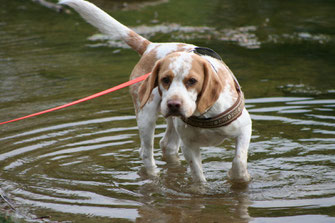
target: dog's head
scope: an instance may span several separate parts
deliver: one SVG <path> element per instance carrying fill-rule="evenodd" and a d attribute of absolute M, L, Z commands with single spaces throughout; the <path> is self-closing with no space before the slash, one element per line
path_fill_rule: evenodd
<path fill-rule="evenodd" d="M 215 102 L 218 98 L 222 90 L 222 84 L 221 84 L 217 74 L 213 71 L 209 62 L 198 55 L 187 52 L 177 52 L 171 54 L 160 60 L 156 63 L 151 74 L 142 84 L 139 90 L 140 107 L 142 108 L 148 101 L 154 88 L 157 86 L 162 98 L 161 105 L 161 112 L 164 117 L 173 116 L 181 116 L 187 118 L 193 115 L 196 110 L 201 114 L 202 114 L 208 110 Z"/>

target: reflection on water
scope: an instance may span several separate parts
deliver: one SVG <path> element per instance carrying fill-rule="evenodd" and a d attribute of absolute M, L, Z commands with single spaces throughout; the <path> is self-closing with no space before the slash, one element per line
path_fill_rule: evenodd
<path fill-rule="evenodd" d="M 228 141 L 219 147 L 208 147 L 202 149 L 204 170 L 208 183 L 202 186 L 192 184 L 185 160 L 179 166 L 163 162 L 158 143 L 164 132 L 165 124 L 163 118 L 159 119 L 155 137 L 155 158 L 160 171 L 159 177 L 152 179 L 145 175 L 138 153 L 139 141 L 135 117 L 130 97 L 126 89 L 68 109 L 0 127 L 0 193 L 7 201 L 0 200 L 0 213 L 9 212 L 25 219 L 34 221 L 113 222 L 248 222 L 335 222 L 335 158 L 335 114 L 334 73 L 333 35 L 325 29 L 331 20 L 325 22 L 321 30 L 314 31 L 308 22 L 305 29 L 292 31 L 290 27 L 276 26 L 276 17 L 268 14 L 270 9 L 264 9 L 265 18 L 250 22 L 239 17 L 229 26 L 219 19 L 215 25 L 206 26 L 192 13 L 195 25 L 190 25 L 188 21 L 176 23 L 173 16 L 166 23 L 157 25 L 132 25 L 158 41 L 193 41 L 202 46 L 210 46 L 220 52 L 240 80 L 247 98 L 246 105 L 253 118 L 253 135 L 250 149 L 248 167 L 253 179 L 249 186 L 231 185 L 226 176 L 234 156 L 233 141 Z M 86 40 L 94 31 L 74 15 L 62 15 L 54 14 L 29 2 L 6 1 L 0 0 L 7 8 L 0 10 L 3 19 L 0 23 L 0 44 L 5 47 L 0 48 L 0 121 L 22 116 L 71 101 L 111 87 L 128 79 L 128 75 L 138 59 L 135 53 L 122 48 L 92 47 L 92 40 Z M 182 2 L 173 1 L 160 5 L 151 5 L 138 11 L 149 13 L 148 18 L 136 11 L 114 12 L 121 17 L 133 14 L 142 20 L 152 21 L 151 12 L 156 9 L 158 13 L 157 21 L 165 19 L 164 11 L 172 12 L 169 7 Z M 198 14 L 209 23 L 223 15 L 211 16 L 215 6 L 197 2 L 205 9 Z M 242 10 L 229 1 L 222 1 L 226 11 Z M 97 35 L 94 44 L 106 44 L 101 35 Z M 14 206 L 16 211 L 9 210 L 8 201 Z M 334 6 L 330 3 L 325 11 Z M 254 15 L 244 10 L 245 15 Z M 245 43 L 252 47 L 242 44 L 246 35 Z M 35 18 L 38 11 L 40 18 Z M 203 13 L 207 10 L 206 18 Z"/>

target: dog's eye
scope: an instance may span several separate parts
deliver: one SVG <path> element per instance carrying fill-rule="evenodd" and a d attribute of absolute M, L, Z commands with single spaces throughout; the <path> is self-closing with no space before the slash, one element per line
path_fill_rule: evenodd
<path fill-rule="evenodd" d="M 192 86 L 197 83 L 197 80 L 195 78 L 192 78 L 188 79 L 186 84 L 189 86 Z"/>
<path fill-rule="evenodd" d="M 168 85 L 170 82 L 170 78 L 168 77 L 163 77 L 161 80 L 162 83 L 166 85 Z"/>

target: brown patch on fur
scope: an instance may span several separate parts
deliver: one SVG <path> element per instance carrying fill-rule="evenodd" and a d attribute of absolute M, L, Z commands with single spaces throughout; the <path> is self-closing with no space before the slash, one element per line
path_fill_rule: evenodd
<path fill-rule="evenodd" d="M 219 97 L 221 92 L 223 89 L 223 85 L 217 75 L 210 66 L 211 66 L 207 61 L 203 61 L 203 68 L 204 80 L 202 89 L 198 97 L 198 102 L 197 106 L 198 110 L 201 114 L 205 113 L 210 107 L 212 107 Z"/>
<path fill-rule="evenodd" d="M 162 73 L 163 74 L 159 75 L 159 79 L 158 81 L 161 85 L 161 86 L 167 90 L 168 90 L 173 80 L 174 76 L 174 75 L 171 71 L 167 70 L 169 71 Z M 169 79 L 169 83 L 165 83 L 163 80 L 164 78 L 168 78 Z M 164 69 L 163 67 L 162 71 Z"/>
<path fill-rule="evenodd" d="M 140 108 L 142 108 L 148 101 L 152 93 L 152 90 L 156 87 L 158 86 L 158 75 L 160 68 L 160 62 L 158 61 L 155 66 L 149 77 L 145 80 L 144 80 L 139 88 L 138 92 L 139 94 Z"/>
<path fill-rule="evenodd" d="M 211 64 L 204 58 L 200 57 L 201 58 L 193 58 L 192 68 L 189 75 L 195 72 L 202 75 L 201 77 L 203 82 L 201 85 L 197 85 L 196 89 L 198 93 L 198 103 L 197 107 L 199 112 L 202 114 L 210 108 L 216 101 L 219 97 L 221 92 L 227 87 L 229 86 L 234 102 L 238 96 L 233 78 L 233 74 L 226 64 L 222 62 L 222 66 L 217 67 L 217 72 L 214 71 Z M 201 90 L 199 90 L 199 86 L 203 86 Z"/>
<path fill-rule="evenodd" d="M 224 62 L 222 62 L 222 67 L 219 68 L 218 72 L 218 76 L 222 85 L 224 88 L 230 86 L 230 90 L 234 101 L 237 99 L 238 95 L 233 77 L 233 73 L 232 72 Z"/>
<path fill-rule="evenodd" d="M 195 89 L 198 94 L 200 94 L 202 89 L 204 80 L 203 63 L 205 63 L 204 59 L 199 56 L 195 54 L 192 57 L 192 65 L 188 75 L 185 78 L 183 82 L 187 89 Z M 198 81 L 197 82 L 197 83 L 191 86 L 187 86 L 187 81 L 192 78 L 193 78 Z"/>
<path fill-rule="evenodd" d="M 126 43 L 137 52 L 141 55 L 145 52 L 148 46 L 151 42 L 134 32 L 135 31 L 130 30 L 128 34 L 128 38 L 126 39 Z"/>

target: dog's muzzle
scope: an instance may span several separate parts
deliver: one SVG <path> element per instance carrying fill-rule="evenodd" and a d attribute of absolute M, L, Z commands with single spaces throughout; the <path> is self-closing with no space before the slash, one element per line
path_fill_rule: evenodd
<path fill-rule="evenodd" d="M 166 117 L 171 116 L 184 116 L 181 111 L 182 109 L 182 102 L 178 100 L 169 100 L 167 103 L 168 112 L 167 113 Z"/>

